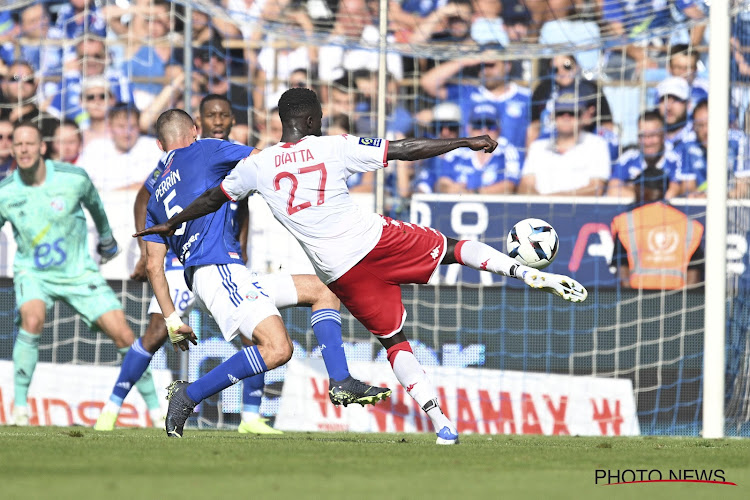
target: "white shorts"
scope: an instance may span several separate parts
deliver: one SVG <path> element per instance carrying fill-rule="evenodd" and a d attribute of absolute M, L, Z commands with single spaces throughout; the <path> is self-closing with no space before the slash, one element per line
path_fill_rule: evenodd
<path fill-rule="evenodd" d="M 202 265 L 195 270 L 192 278 L 193 284 L 193 292 L 217 323 L 225 339 L 229 341 L 238 335 L 241 329 L 243 334 L 250 338 L 254 330 L 261 321 L 273 315 L 281 316 L 278 309 L 297 304 L 297 295 L 292 278 L 289 274 L 264 275 L 253 273 L 241 264 Z"/>
<path fill-rule="evenodd" d="M 174 269 L 165 272 L 166 277 L 175 309 L 181 317 L 185 318 L 190 312 L 194 304 L 195 296 L 189 289 L 185 281 L 183 270 L 179 269 Z M 148 314 L 163 314 L 155 296 L 153 296 L 148 309 Z"/>

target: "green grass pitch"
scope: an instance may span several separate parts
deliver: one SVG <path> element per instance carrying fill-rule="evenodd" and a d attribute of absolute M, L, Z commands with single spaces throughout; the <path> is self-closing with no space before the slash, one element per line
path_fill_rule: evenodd
<path fill-rule="evenodd" d="M 241 435 L 235 432 L 186 430 L 184 439 L 168 439 L 161 429 L 124 429 L 102 434 L 86 428 L 4 427 L 0 429 L 0 496 L 3 500 L 60 498 L 83 499 L 266 499 L 475 499 L 640 498 L 706 498 L 715 499 L 750 498 L 750 440 L 711 440 L 668 438 L 614 438 L 464 435 L 460 446 L 436 446 L 431 434 L 290 433 L 269 437 Z M 670 469 L 722 469 L 726 480 L 738 486 L 682 483 L 595 485 L 595 469 L 657 469 L 666 475 Z"/>

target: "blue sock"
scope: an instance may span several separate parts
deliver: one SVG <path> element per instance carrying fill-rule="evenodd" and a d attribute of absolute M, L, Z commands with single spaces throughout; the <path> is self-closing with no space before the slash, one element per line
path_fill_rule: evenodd
<path fill-rule="evenodd" d="M 138 338 L 127 351 L 124 357 L 119 375 L 109 400 L 120 406 L 132 388 L 139 380 L 147 369 L 152 358 L 152 354 L 143 349 L 140 338 Z"/>
<path fill-rule="evenodd" d="M 186 393 L 189 398 L 198 403 L 209 396 L 213 395 L 247 377 L 267 371 L 267 367 L 258 350 L 257 346 L 250 346 L 244 348 L 187 387 Z"/>
<path fill-rule="evenodd" d="M 243 386 L 242 397 L 243 407 L 242 411 L 251 413 L 258 414 L 260 409 L 261 401 L 265 384 L 264 379 L 264 374 L 262 373 L 243 379 Z"/>
<path fill-rule="evenodd" d="M 311 324 L 315 335 L 320 346 L 323 359 L 330 378 L 337 381 L 342 381 L 350 376 L 348 365 L 344 350 L 341 329 L 341 320 L 340 311 L 333 309 L 320 309 L 312 313 L 311 318 Z"/>

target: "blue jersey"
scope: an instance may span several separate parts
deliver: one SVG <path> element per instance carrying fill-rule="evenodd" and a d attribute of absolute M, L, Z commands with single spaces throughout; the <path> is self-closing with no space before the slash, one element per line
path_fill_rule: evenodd
<path fill-rule="evenodd" d="M 637 149 L 631 149 L 624 152 L 613 165 L 611 178 L 620 180 L 627 183 L 636 178 L 647 166 L 647 165 L 642 153 Z M 678 175 L 681 170 L 681 158 L 679 154 L 670 150 L 665 150 L 662 156 L 656 164 L 656 168 L 663 170 L 671 181 L 675 181 L 679 180 Z"/>
<path fill-rule="evenodd" d="M 152 172 L 146 180 L 144 186 L 149 193 L 149 194 L 153 196 L 157 181 L 160 177 L 165 164 L 160 160 L 158 165 Z M 165 270 L 183 269 L 184 267 L 170 247 L 168 249 L 165 261 Z"/>
<path fill-rule="evenodd" d="M 154 181 L 154 190 L 148 203 L 146 228 L 164 222 L 181 211 L 208 189 L 218 186 L 227 174 L 236 166 L 237 162 L 250 155 L 254 148 L 235 144 L 217 139 L 203 139 L 187 147 L 171 151 L 163 156 L 160 167 L 161 173 Z M 234 213 L 227 202 L 216 212 L 185 223 L 171 237 L 165 238 L 159 235 L 146 235 L 143 240 L 167 244 L 186 268 L 186 281 L 191 285 L 190 268 L 201 265 L 238 263 L 243 264 L 240 244 L 236 236 L 237 232 Z"/>
<path fill-rule="evenodd" d="M 682 180 L 694 180 L 699 191 L 704 190 L 707 182 L 707 163 L 706 150 L 698 141 L 693 141 L 682 144 L 679 151 L 682 156 L 682 167 L 680 176 Z M 727 162 L 728 172 L 737 177 L 747 177 L 750 173 L 750 167 L 748 155 L 748 137 L 740 131 L 731 128 L 728 132 L 728 157 Z"/>
<path fill-rule="evenodd" d="M 468 190 L 475 190 L 507 180 L 516 185 L 520 182 L 521 170 L 518 151 L 503 138 L 498 138 L 498 146 L 484 165 L 479 163 L 475 152 L 465 148 L 456 149 L 438 158 L 436 165 L 438 178 L 446 177 L 455 182 L 464 184 Z"/>
<path fill-rule="evenodd" d="M 485 88 L 472 85 L 446 85 L 447 99 L 458 104 L 462 111 L 462 116 L 467 117 L 471 116 L 472 110 L 478 103 L 490 103 L 496 107 L 500 117 L 500 135 L 504 137 L 518 150 L 522 163 L 525 151 L 526 131 L 530 123 L 531 93 L 529 89 L 515 84 L 510 84 L 506 93 L 500 96 L 495 95 Z M 465 134 L 469 133 L 464 129 Z"/>
<path fill-rule="evenodd" d="M 82 108 L 82 77 L 80 73 L 72 72 L 65 74 L 54 91 L 48 111 L 55 116 L 74 120 L 81 128 L 87 128 L 89 120 L 88 113 Z M 134 102 L 132 89 L 126 77 L 117 71 L 108 70 L 105 76 L 108 82 L 109 90 L 114 96 L 117 102 L 130 103 Z"/>
<path fill-rule="evenodd" d="M 86 17 L 82 12 L 79 16 L 72 5 L 68 3 L 61 6 L 58 10 L 55 24 L 55 28 L 61 32 L 66 39 L 75 39 L 86 34 L 93 35 L 99 37 L 106 37 L 106 20 L 99 10 L 94 4 L 90 5 Z"/>
<path fill-rule="evenodd" d="M 676 13 L 680 13 L 689 7 L 701 3 L 694 0 L 604 0 L 601 7 L 603 21 L 621 23 L 630 37 L 635 38 L 641 35 L 647 35 L 647 30 L 672 25 L 676 21 L 669 7 L 677 9 Z"/>

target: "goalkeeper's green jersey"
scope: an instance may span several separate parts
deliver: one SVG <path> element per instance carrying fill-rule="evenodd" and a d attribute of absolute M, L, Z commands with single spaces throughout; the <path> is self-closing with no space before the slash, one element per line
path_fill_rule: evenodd
<path fill-rule="evenodd" d="M 71 282 L 88 273 L 99 271 L 89 252 L 87 224 L 82 207 L 86 207 L 93 219 L 101 239 L 111 238 L 112 232 L 100 196 L 85 171 L 70 164 L 46 160 L 46 179 L 41 186 L 29 186 L 21 180 L 18 169 L 0 183 L 0 228 L 7 221 L 11 222 L 17 249 L 14 262 L 14 273 L 17 278 L 28 273 L 43 274 L 45 280 L 52 282 Z"/>

